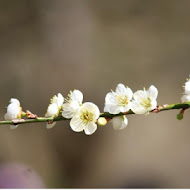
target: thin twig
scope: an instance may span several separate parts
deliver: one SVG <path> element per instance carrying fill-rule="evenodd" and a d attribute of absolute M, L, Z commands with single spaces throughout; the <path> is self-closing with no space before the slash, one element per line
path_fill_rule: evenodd
<path fill-rule="evenodd" d="M 0 125 L 14 125 L 30 123 L 34 123 L 54 121 L 70 120 L 71 119 L 62 118 L 64 117 L 60 116 L 54 118 L 50 117 L 48 118 L 44 117 L 40 117 L 36 116 L 37 117 L 33 119 L 29 118 L 23 119 L 25 118 L 19 119 L 18 119 L 10 121 L 0 121 Z M 162 111 L 167 111 L 176 109 L 180 109 L 185 110 L 189 108 L 190 108 L 190 102 L 185 103 L 169 104 L 167 104 L 162 105 L 156 106 L 158 107 L 150 112 L 153 113 L 158 113 Z M 110 119 L 112 119 L 114 117 L 123 115 L 127 115 L 136 114 L 130 110 L 129 112 L 116 114 L 112 114 L 105 112 L 100 114 L 100 117 L 104 117 Z"/>

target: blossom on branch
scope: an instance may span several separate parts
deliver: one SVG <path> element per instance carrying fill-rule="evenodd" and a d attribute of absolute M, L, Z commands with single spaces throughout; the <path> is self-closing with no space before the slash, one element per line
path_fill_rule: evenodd
<path fill-rule="evenodd" d="M 131 100 L 133 96 L 133 93 L 131 89 L 127 87 L 126 87 L 122 84 L 118 84 L 115 92 L 113 91 L 108 93 L 105 98 L 105 103 L 104 112 L 109 112 L 111 114 L 119 114 L 121 112 L 126 112 L 130 110 L 131 106 Z"/>
<path fill-rule="evenodd" d="M 77 90 L 73 90 L 75 91 L 71 91 L 67 98 L 65 103 L 64 103 L 62 107 L 63 111 L 62 110 L 62 115 L 64 118 L 71 119 L 75 114 L 81 106 L 82 104 L 83 99 L 83 95 L 81 91 Z"/>
<path fill-rule="evenodd" d="M 61 93 L 58 93 L 57 97 L 55 94 L 51 100 L 52 105 L 54 103 L 56 103 L 59 109 L 60 110 L 62 106 L 62 105 L 64 102 L 64 98 Z"/>
<path fill-rule="evenodd" d="M 7 108 L 7 112 L 4 116 L 6 121 L 0 121 L 0 124 L 11 124 L 11 129 L 15 129 L 19 124 L 41 122 L 47 122 L 47 128 L 51 128 L 57 123 L 54 121 L 58 121 L 68 119 L 70 120 L 70 126 L 72 130 L 76 132 L 80 132 L 84 131 L 86 135 L 90 135 L 94 133 L 97 129 L 97 125 L 101 126 L 105 126 L 107 122 L 112 121 L 113 127 L 116 130 L 120 130 L 126 128 L 128 124 L 128 120 L 126 115 L 133 114 L 140 114 L 157 113 L 161 111 L 177 109 L 181 109 L 180 113 L 176 116 L 180 121 L 183 117 L 183 115 L 185 110 L 190 108 L 190 79 L 188 79 L 184 86 L 184 92 L 181 98 L 182 103 L 172 104 L 157 105 L 157 100 L 158 92 L 157 88 L 153 85 L 150 86 L 148 90 L 137 90 L 134 94 L 130 88 L 125 86 L 121 83 L 117 85 L 116 90 L 110 92 L 106 94 L 105 100 L 104 113 L 100 113 L 99 107 L 93 103 L 89 102 L 83 103 L 83 95 L 81 91 L 77 90 L 71 91 L 66 99 L 59 93 L 52 98 L 46 112 L 45 117 L 39 117 L 28 110 L 25 112 L 22 111 L 19 100 L 12 98 Z"/>
<path fill-rule="evenodd" d="M 45 115 L 45 117 L 52 117 L 52 119 L 58 116 L 62 107 L 62 105 L 64 101 L 64 99 L 62 95 L 60 94 L 62 93 L 58 93 L 57 97 L 56 95 L 54 96 L 53 97 L 50 101 L 50 103 L 48 107 L 47 111 Z M 50 123 L 52 122 L 48 123 L 47 124 L 46 126 L 48 129 L 53 127 L 56 123 L 57 122 Z"/>
<path fill-rule="evenodd" d="M 21 109 L 19 100 L 15 99 L 16 98 L 11 98 L 10 103 L 7 108 L 7 112 L 4 116 L 4 117 L 6 121 L 10 121 L 18 119 L 21 119 L 22 113 L 22 107 Z M 13 129 L 17 128 L 19 126 L 17 125 L 11 125 L 10 128 Z"/>
<path fill-rule="evenodd" d="M 90 102 L 87 102 L 83 104 L 75 114 L 71 120 L 70 123 L 70 125 L 73 131 L 78 132 L 84 131 L 86 135 L 90 135 L 94 133 L 97 129 L 97 124 L 96 124 L 98 117 L 99 119 L 100 113 L 99 108 L 94 104 Z"/>
<path fill-rule="evenodd" d="M 131 110 L 136 114 L 147 114 L 151 111 L 156 108 L 157 104 L 157 102 L 156 100 L 158 95 L 158 91 L 156 87 L 152 85 L 151 85 L 148 90 L 138 90 L 138 91 L 134 93 L 132 103 Z"/>

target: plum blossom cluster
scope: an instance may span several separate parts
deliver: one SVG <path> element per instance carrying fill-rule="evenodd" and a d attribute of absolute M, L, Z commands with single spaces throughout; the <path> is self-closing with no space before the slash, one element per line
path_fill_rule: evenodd
<path fill-rule="evenodd" d="M 67 98 L 64 98 L 60 92 L 52 98 L 46 112 L 45 117 L 50 119 L 49 120 L 46 126 L 48 128 L 52 128 L 56 123 L 54 120 L 56 117 L 61 116 L 66 119 L 70 119 L 70 125 L 72 130 L 76 132 L 80 132 L 84 131 L 86 135 L 91 135 L 96 131 L 98 126 L 103 126 L 111 119 L 109 118 L 102 117 L 98 106 L 91 102 L 87 102 L 83 103 L 83 96 L 82 92 L 78 90 L 70 91 L 70 92 Z M 122 84 L 117 84 L 116 91 L 112 91 L 107 94 L 105 98 L 105 103 L 104 112 L 109 112 L 107 113 L 113 114 L 112 123 L 114 129 L 119 130 L 126 128 L 128 121 L 125 115 L 120 115 L 115 117 L 113 116 L 121 113 L 125 114 L 130 110 L 137 114 L 148 114 L 152 110 L 156 108 L 157 104 L 156 100 L 158 92 L 156 88 L 152 86 L 147 90 L 139 90 L 133 94 L 132 90 Z M 7 108 L 7 112 L 5 115 L 5 120 L 12 120 L 12 121 L 20 119 L 27 114 L 22 111 L 19 100 L 15 99 L 11 99 L 10 103 Z M 11 128 L 15 128 L 19 125 L 12 125 Z"/>
<path fill-rule="evenodd" d="M 128 87 L 126 87 L 122 84 L 118 84 L 115 91 L 110 92 L 106 95 L 105 100 L 105 105 L 104 110 L 105 112 L 109 112 L 111 114 L 127 113 L 131 110 L 136 114 L 149 114 L 149 112 L 155 109 L 157 105 L 157 101 L 156 100 L 158 95 L 158 91 L 156 87 L 152 85 L 150 86 L 148 90 L 139 90 L 133 94 L 132 90 Z M 112 123 L 113 121 L 113 125 L 114 129 L 123 129 L 127 127 L 128 121 L 125 115 L 121 115 L 123 116 L 114 117 Z"/>
<path fill-rule="evenodd" d="M 152 84 L 148 89 L 138 90 L 134 92 L 128 87 L 123 84 L 117 84 L 115 91 L 112 90 L 106 94 L 105 99 L 104 113 L 100 113 L 98 106 L 91 102 L 83 102 L 83 95 L 81 91 L 76 90 L 71 91 L 65 99 L 61 93 L 59 93 L 52 98 L 45 114 L 45 117 L 38 117 L 29 111 L 23 112 L 18 99 L 12 98 L 7 108 L 7 112 L 4 117 L 6 121 L 12 121 L 11 129 L 17 128 L 18 121 L 24 120 L 25 116 L 27 119 L 31 119 L 48 118 L 46 127 L 49 129 L 53 127 L 56 123 L 56 118 L 66 119 L 70 120 L 70 126 L 72 130 L 76 132 L 80 132 L 84 131 L 85 135 L 91 135 L 97 130 L 98 126 L 103 126 L 107 124 L 107 122 L 111 121 L 114 129 L 119 130 L 126 128 L 128 124 L 128 120 L 126 115 L 130 113 L 137 114 L 143 114 L 147 115 L 151 112 L 158 111 L 158 107 L 157 102 L 158 92 L 157 88 Z M 184 86 L 184 92 L 181 98 L 182 103 L 190 102 L 190 79 L 188 79 Z M 110 116 L 106 118 L 106 112 Z"/>

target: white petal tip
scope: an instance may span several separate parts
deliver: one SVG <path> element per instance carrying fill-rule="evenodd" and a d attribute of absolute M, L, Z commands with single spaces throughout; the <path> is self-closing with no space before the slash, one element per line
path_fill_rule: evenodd
<path fill-rule="evenodd" d="M 10 125 L 10 129 L 16 129 L 18 126 L 19 125 Z"/>
<path fill-rule="evenodd" d="M 127 127 L 128 123 L 128 118 L 127 120 L 126 116 L 117 116 L 119 117 L 114 117 L 112 120 L 113 128 L 116 130 L 121 130 Z"/>
<path fill-rule="evenodd" d="M 48 124 L 47 123 L 46 128 L 49 129 L 53 128 L 55 126 L 56 122 L 52 122 L 54 123 Z"/>

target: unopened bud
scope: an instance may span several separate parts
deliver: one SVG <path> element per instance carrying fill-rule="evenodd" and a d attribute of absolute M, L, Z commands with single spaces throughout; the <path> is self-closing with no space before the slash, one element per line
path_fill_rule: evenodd
<path fill-rule="evenodd" d="M 178 120 L 182 120 L 183 119 L 183 115 L 184 114 L 181 113 L 177 114 L 177 118 Z"/>
<path fill-rule="evenodd" d="M 101 117 L 97 120 L 97 124 L 100 126 L 105 126 L 107 124 L 107 120 L 103 117 Z"/>
<path fill-rule="evenodd" d="M 23 117 L 27 116 L 27 113 L 23 111 L 22 110 L 21 117 Z"/>

